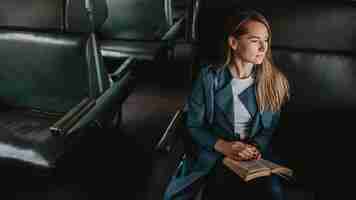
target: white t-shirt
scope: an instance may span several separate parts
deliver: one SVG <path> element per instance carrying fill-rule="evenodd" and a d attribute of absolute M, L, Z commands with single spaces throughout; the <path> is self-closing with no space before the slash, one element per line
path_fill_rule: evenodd
<path fill-rule="evenodd" d="M 234 106 L 234 130 L 235 134 L 240 134 L 240 137 L 242 140 L 245 139 L 247 134 L 250 130 L 252 124 L 251 121 L 252 116 L 251 116 L 246 108 L 240 100 L 239 96 L 238 95 L 240 94 L 247 88 L 253 84 L 254 80 L 253 76 L 249 76 L 248 78 L 243 79 L 237 78 L 239 77 L 234 77 L 231 82 L 233 92 Z"/>

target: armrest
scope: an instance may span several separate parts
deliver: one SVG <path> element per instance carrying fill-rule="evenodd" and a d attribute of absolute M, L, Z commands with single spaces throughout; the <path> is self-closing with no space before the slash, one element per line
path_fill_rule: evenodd
<path fill-rule="evenodd" d="M 79 129 L 87 125 L 92 122 L 103 119 L 105 115 L 112 110 L 114 105 L 120 105 L 126 98 L 131 90 L 130 84 L 132 79 L 131 78 L 131 70 L 125 70 L 120 73 L 118 71 L 118 80 L 115 81 L 112 86 L 108 89 L 100 96 L 96 99 L 92 99 L 86 98 L 81 101 L 78 105 L 73 108 L 53 125 L 49 128 L 51 132 L 56 135 L 63 135 L 67 136 Z"/>
<path fill-rule="evenodd" d="M 184 17 L 182 17 L 170 27 L 170 28 L 165 34 L 162 38 L 162 40 L 171 40 L 176 39 L 176 38 L 179 33 L 179 32 L 183 27 L 183 23 L 185 19 L 185 15 L 182 16 Z"/>
<path fill-rule="evenodd" d="M 113 79 L 111 80 L 117 81 L 121 79 L 128 71 L 128 70 L 132 68 L 130 67 L 134 62 L 135 58 L 133 57 L 128 57 L 118 68 L 118 69 L 114 70 L 116 71 L 109 75 Z"/>
<path fill-rule="evenodd" d="M 177 129 L 179 130 L 183 125 L 183 112 L 180 108 L 175 114 L 169 124 L 165 131 L 160 140 L 157 144 L 155 148 L 157 151 L 170 152 L 173 146 L 176 142 L 177 138 Z"/>
<path fill-rule="evenodd" d="M 79 120 L 75 122 L 73 126 L 67 131 L 66 135 L 69 135 L 81 128 L 86 127 L 90 123 L 95 122 L 99 122 L 104 119 L 108 112 L 112 112 L 114 106 L 118 106 L 127 98 L 133 87 L 131 83 L 133 79 L 131 75 L 132 71 L 128 70 L 128 72 L 123 75 L 120 79 L 114 82 L 112 86 L 108 89 L 100 96 L 96 99 L 95 104 L 90 110 L 82 115 Z"/>
<path fill-rule="evenodd" d="M 51 126 L 50 129 L 51 132 L 56 135 L 65 135 L 70 128 L 79 120 L 81 116 L 82 116 L 89 111 L 88 110 L 92 108 L 95 104 L 95 100 L 86 97 L 78 104 L 74 107 L 68 112 L 60 119 Z"/>

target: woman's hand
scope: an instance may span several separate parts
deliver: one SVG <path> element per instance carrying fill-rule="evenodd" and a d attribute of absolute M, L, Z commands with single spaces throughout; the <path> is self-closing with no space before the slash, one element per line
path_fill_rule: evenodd
<path fill-rule="evenodd" d="M 257 148 L 255 146 L 241 142 L 242 141 L 226 141 L 222 139 L 219 139 L 215 145 L 214 147 L 217 151 L 230 158 L 238 161 L 256 159 L 260 159 L 261 155 Z"/>
<path fill-rule="evenodd" d="M 239 155 L 239 159 L 242 160 L 250 160 L 259 159 L 261 158 L 261 154 L 258 149 L 254 146 L 249 144 L 245 144 L 245 148 L 241 151 L 240 152 L 238 155 Z"/>
<path fill-rule="evenodd" d="M 241 160 L 239 153 L 246 148 L 246 144 L 243 143 L 239 141 L 226 141 L 222 139 L 219 139 L 214 146 L 215 150 L 232 159 L 237 160 Z"/>

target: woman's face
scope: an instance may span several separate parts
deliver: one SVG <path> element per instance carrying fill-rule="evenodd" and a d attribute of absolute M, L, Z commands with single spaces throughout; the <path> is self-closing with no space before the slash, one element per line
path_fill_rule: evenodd
<path fill-rule="evenodd" d="M 266 54 L 268 47 L 268 31 L 265 25 L 261 22 L 255 21 L 250 20 L 243 24 L 244 28 L 247 30 L 247 34 L 240 35 L 237 39 L 233 36 L 229 36 L 229 45 L 233 50 L 234 56 L 244 62 L 255 64 L 261 64 Z"/>

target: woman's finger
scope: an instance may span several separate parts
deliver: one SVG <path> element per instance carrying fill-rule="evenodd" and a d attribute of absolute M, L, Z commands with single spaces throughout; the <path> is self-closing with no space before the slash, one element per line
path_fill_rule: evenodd
<path fill-rule="evenodd" d="M 258 154 L 256 159 L 261 159 L 262 157 L 262 155 L 260 153 Z"/>
<path fill-rule="evenodd" d="M 246 148 L 246 151 L 253 155 L 257 153 L 256 152 L 254 149 L 250 148 Z"/>
<path fill-rule="evenodd" d="M 250 159 L 251 156 L 247 153 L 243 151 L 239 153 L 239 156 L 243 158 L 244 159 Z"/>
<path fill-rule="evenodd" d="M 235 156 L 234 160 L 235 158 L 235 160 L 240 161 L 244 160 L 245 159 L 239 156 Z"/>
<path fill-rule="evenodd" d="M 251 149 L 247 148 L 246 149 L 245 148 L 243 152 L 247 155 L 250 156 L 252 156 L 254 155 L 254 153 Z"/>
<path fill-rule="evenodd" d="M 245 148 L 247 147 L 242 143 L 240 142 L 236 142 L 232 144 L 232 149 L 235 151 L 240 151 L 244 149 Z"/>

